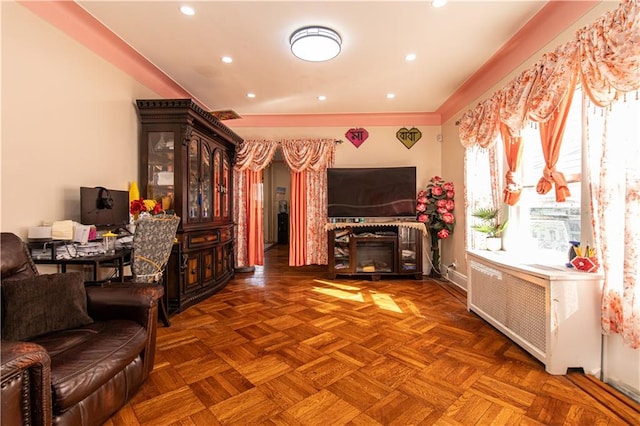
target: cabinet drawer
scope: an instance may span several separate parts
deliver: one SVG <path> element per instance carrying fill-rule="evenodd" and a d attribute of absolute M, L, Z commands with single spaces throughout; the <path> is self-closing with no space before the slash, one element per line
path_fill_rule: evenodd
<path fill-rule="evenodd" d="M 210 231 L 193 233 L 192 233 L 187 236 L 187 248 L 191 249 L 206 246 L 216 242 L 220 241 L 220 233 L 218 229 Z"/>
<path fill-rule="evenodd" d="M 232 237 L 232 228 L 230 227 L 226 228 L 219 229 L 220 241 L 223 242 L 230 240 Z"/>

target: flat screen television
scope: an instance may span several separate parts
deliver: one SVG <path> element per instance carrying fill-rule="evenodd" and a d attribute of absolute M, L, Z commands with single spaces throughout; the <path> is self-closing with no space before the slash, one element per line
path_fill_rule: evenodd
<path fill-rule="evenodd" d="M 115 229 L 126 226 L 129 222 L 129 195 L 128 191 L 116 190 L 109 189 L 102 187 L 80 187 L 81 223 L 85 225 L 94 225 L 99 229 Z"/>
<path fill-rule="evenodd" d="M 416 167 L 387 167 L 383 168 L 327 168 L 328 216 L 332 218 L 399 217 L 415 217 L 416 199 Z"/>

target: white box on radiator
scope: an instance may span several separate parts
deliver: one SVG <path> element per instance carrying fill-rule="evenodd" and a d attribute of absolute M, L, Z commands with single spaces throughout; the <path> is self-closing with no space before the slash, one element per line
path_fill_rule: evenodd
<path fill-rule="evenodd" d="M 468 251 L 468 277 L 467 309 L 479 315 L 544 364 L 548 373 L 557 375 L 566 374 L 568 368 L 582 368 L 589 373 L 597 376 L 601 369 L 601 329 L 600 325 L 601 297 L 603 278 L 601 274 L 580 272 L 561 266 L 551 266 L 524 264 L 510 259 L 506 252 L 475 251 Z"/>

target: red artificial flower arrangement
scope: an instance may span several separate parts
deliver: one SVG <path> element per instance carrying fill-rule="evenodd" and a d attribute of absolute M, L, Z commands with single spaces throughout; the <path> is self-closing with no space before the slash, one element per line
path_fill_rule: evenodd
<path fill-rule="evenodd" d="M 140 199 L 131 201 L 130 206 L 130 213 L 136 218 L 143 212 L 147 212 L 153 215 L 159 214 L 163 212 L 162 205 L 154 200 L 144 199 Z"/>
<path fill-rule="evenodd" d="M 439 239 L 446 239 L 453 233 L 455 222 L 455 218 L 453 214 L 455 207 L 455 203 L 454 199 L 455 193 L 453 182 L 445 182 L 440 176 L 434 176 L 430 181 L 425 190 L 421 190 L 418 195 L 416 208 L 418 221 L 424 223 L 432 236 L 432 241 L 434 234 Z"/>
<path fill-rule="evenodd" d="M 455 222 L 455 218 L 453 212 L 455 208 L 455 203 L 454 199 L 455 193 L 453 182 L 445 182 L 440 176 L 434 176 L 429 182 L 425 190 L 421 190 L 418 194 L 417 202 L 416 206 L 417 218 L 419 222 L 425 223 L 431 238 L 432 264 L 433 265 L 432 276 L 440 276 L 439 265 L 440 260 L 439 245 L 439 241 L 447 238 L 453 233 Z"/>

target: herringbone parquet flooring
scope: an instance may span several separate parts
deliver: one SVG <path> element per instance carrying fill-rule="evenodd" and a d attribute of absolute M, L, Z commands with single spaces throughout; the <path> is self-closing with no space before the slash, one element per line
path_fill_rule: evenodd
<path fill-rule="evenodd" d="M 288 268 L 286 246 L 277 246 L 266 252 L 266 266 L 248 274 L 239 274 L 223 291 L 175 316 L 170 327 L 159 327 L 155 370 L 137 394 L 106 425 L 344 425 L 607 425 L 628 424 L 613 409 L 595 400 L 565 376 L 549 376 L 540 363 L 478 317 L 466 311 L 464 295 L 445 283 L 431 280 L 327 280 L 324 267 Z"/>

